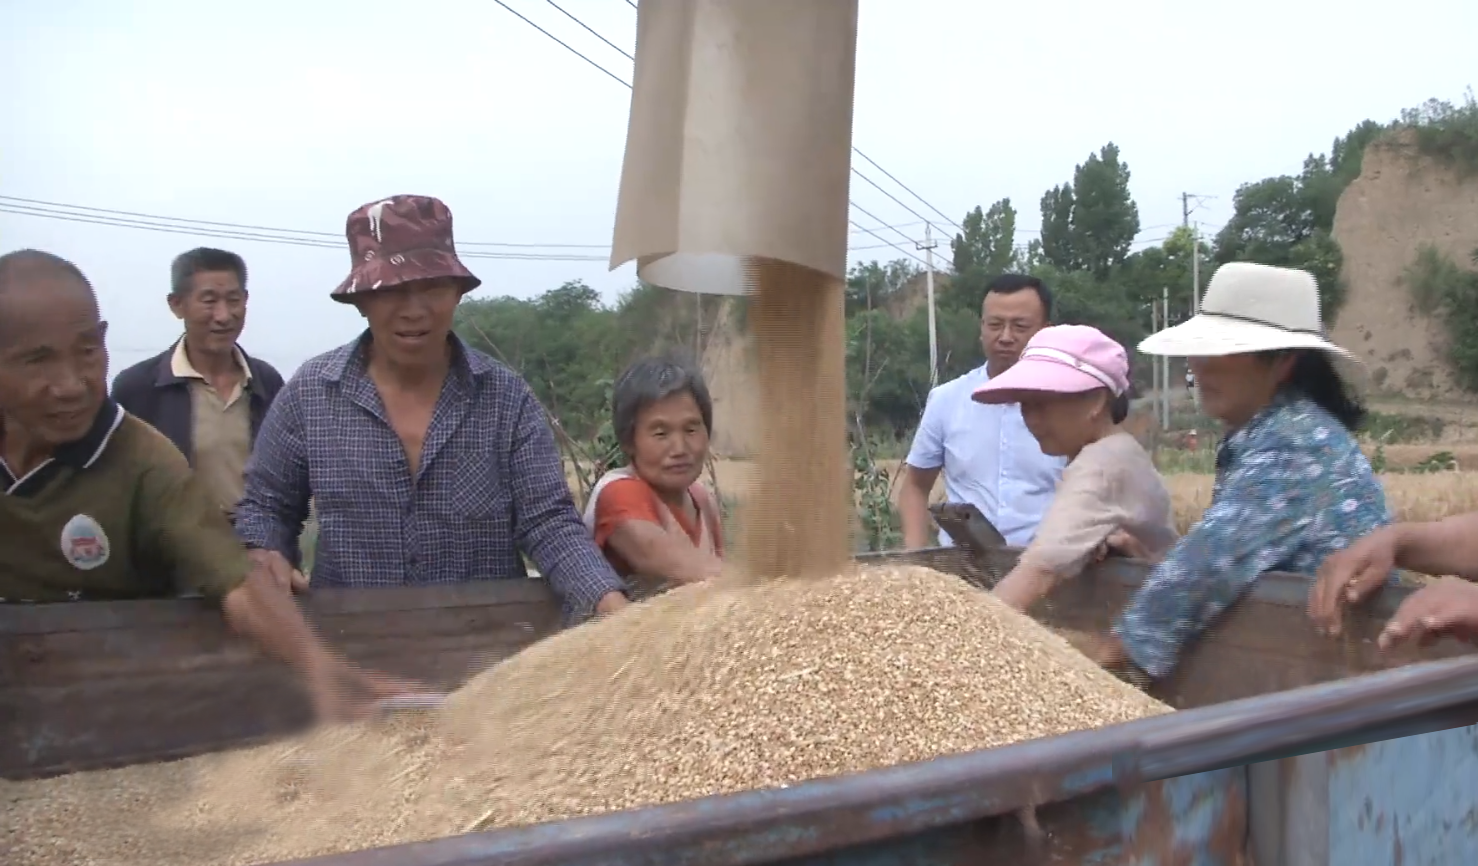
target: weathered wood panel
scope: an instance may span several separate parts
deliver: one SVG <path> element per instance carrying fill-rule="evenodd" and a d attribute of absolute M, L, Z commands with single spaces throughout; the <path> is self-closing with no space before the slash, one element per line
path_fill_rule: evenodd
<path fill-rule="evenodd" d="M 86 603 L 37 606 L 0 606 L 0 776 L 21 778 L 190 755 L 291 733 L 310 721 L 308 699 L 291 673 L 228 632 L 218 611 L 198 598 L 163 601 Z M 530 580 L 443 586 L 320 591 L 303 598 L 304 609 L 328 640 L 359 664 L 447 689 L 559 628 L 559 608 L 546 584 Z"/>
<path fill-rule="evenodd" d="M 219 613 L 199 600 L 181 600 L 0 607 L 0 776 L 19 778 L 195 754 L 292 732 L 308 722 L 309 706 L 293 676 L 226 632 Z M 361 664 L 447 689 L 559 628 L 556 599 L 541 580 L 443 586 L 319 591 L 304 598 L 305 609 L 328 639 Z M 1272 692 L 1428 659 L 1467 653 L 1470 648 L 1452 641 L 1388 656 L 1375 652 L 1374 636 L 1408 590 L 1391 589 L 1350 615 L 1349 635 L 1338 642 L 1322 638 L 1310 628 L 1304 611 L 1308 579 L 1298 575 L 1269 575 L 1188 651 L 1177 674 L 1154 689 L 1158 696 L 1182 709 Z M 1103 635 L 1148 572 L 1146 564 L 1112 558 L 1059 588 L 1033 614 L 1052 627 Z M 1014 567 L 1018 550 L 958 548 L 861 555 L 863 562 L 906 561 L 959 575 L 986 588 Z M 966 538 L 964 526 L 948 526 L 955 538 Z"/>

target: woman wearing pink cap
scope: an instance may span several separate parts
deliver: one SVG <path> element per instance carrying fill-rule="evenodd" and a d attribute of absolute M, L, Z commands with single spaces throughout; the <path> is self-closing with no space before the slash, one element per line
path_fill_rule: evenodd
<path fill-rule="evenodd" d="M 1018 363 L 974 392 L 973 399 L 983 403 L 1019 403 L 1025 423 L 1044 453 L 1070 460 L 1037 533 L 1012 570 L 995 588 L 997 597 L 1024 612 L 1063 579 L 1077 575 L 1088 562 L 1110 546 L 1143 558 L 1158 558 L 1175 542 L 1170 495 L 1151 459 L 1133 436 L 1118 427 L 1128 413 L 1128 359 L 1124 348 L 1092 326 L 1062 325 L 1043 329 L 1031 338 Z"/>

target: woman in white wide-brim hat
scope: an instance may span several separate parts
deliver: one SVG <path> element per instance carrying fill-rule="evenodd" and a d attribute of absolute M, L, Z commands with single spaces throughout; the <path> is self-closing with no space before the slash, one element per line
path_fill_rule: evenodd
<path fill-rule="evenodd" d="M 1159 563 L 1117 621 L 1098 658 L 1105 666 L 1156 679 L 1171 673 L 1183 649 L 1269 570 L 1313 575 L 1324 558 L 1390 521 L 1383 490 L 1353 435 L 1366 414 L 1342 371 L 1354 367 L 1350 353 L 1324 338 L 1316 280 L 1305 271 L 1247 263 L 1228 263 L 1219 268 L 1209 283 L 1199 313 L 1187 321 L 1147 337 L 1138 348 L 1147 354 L 1187 357 L 1206 413 L 1224 423 L 1227 432 L 1218 449 L 1212 503 L 1202 517 Z"/>

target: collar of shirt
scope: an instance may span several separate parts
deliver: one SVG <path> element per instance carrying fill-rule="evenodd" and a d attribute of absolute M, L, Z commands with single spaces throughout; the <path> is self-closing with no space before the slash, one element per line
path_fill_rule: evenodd
<path fill-rule="evenodd" d="M 323 376 L 326 381 L 350 385 L 368 381 L 367 350 L 372 342 L 372 333 L 367 329 L 354 341 L 334 351 L 323 369 Z M 463 386 L 473 379 L 479 379 L 494 372 L 495 368 L 491 361 L 479 353 L 469 352 L 464 342 L 454 332 L 447 337 L 452 351 L 450 372 Z"/>
<path fill-rule="evenodd" d="M 176 344 L 170 360 L 171 372 L 176 378 L 205 380 L 205 378 L 194 366 L 189 359 L 185 346 L 185 339 L 183 336 Z M 249 383 L 252 377 L 249 365 L 244 354 L 239 347 L 233 347 L 233 354 L 236 362 L 244 377 L 244 382 Z"/>
<path fill-rule="evenodd" d="M 1216 466 L 1218 473 L 1225 471 L 1237 457 L 1238 453 L 1246 448 L 1249 444 L 1257 442 L 1268 430 L 1277 428 L 1287 411 L 1306 399 L 1300 395 L 1281 390 L 1243 426 L 1223 437 L 1217 451 Z"/>
<path fill-rule="evenodd" d="M 54 449 L 52 456 L 21 477 L 16 476 L 2 458 L 0 458 L 0 485 L 7 495 L 29 495 L 44 487 L 54 472 L 65 466 L 80 469 L 90 468 L 103 454 L 126 413 L 119 405 L 110 399 L 106 399 L 86 434 L 76 440 L 61 445 Z M 3 426 L 0 426 L 0 439 L 3 439 Z"/>

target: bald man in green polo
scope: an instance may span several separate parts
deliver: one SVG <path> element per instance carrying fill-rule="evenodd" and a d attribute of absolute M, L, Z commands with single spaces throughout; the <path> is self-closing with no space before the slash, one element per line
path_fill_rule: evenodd
<path fill-rule="evenodd" d="M 265 573 L 253 570 L 227 519 L 170 440 L 108 399 L 106 331 L 92 287 L 78 267 L 45 251 L 24 250 L 0 256 L 0 535 L 0 602 L 41 603 L 171 597 L 183 592 L 199 592 L 220 604 L 228 624 L 255 640 L 265 651 L 293 667 L 304 678 L 322 718 L 337 720 L 362 714 L 373 701 L 414 690 L 413 686 L 361 671 L 328 649 L 313 632 L 288 594 Z"/>

